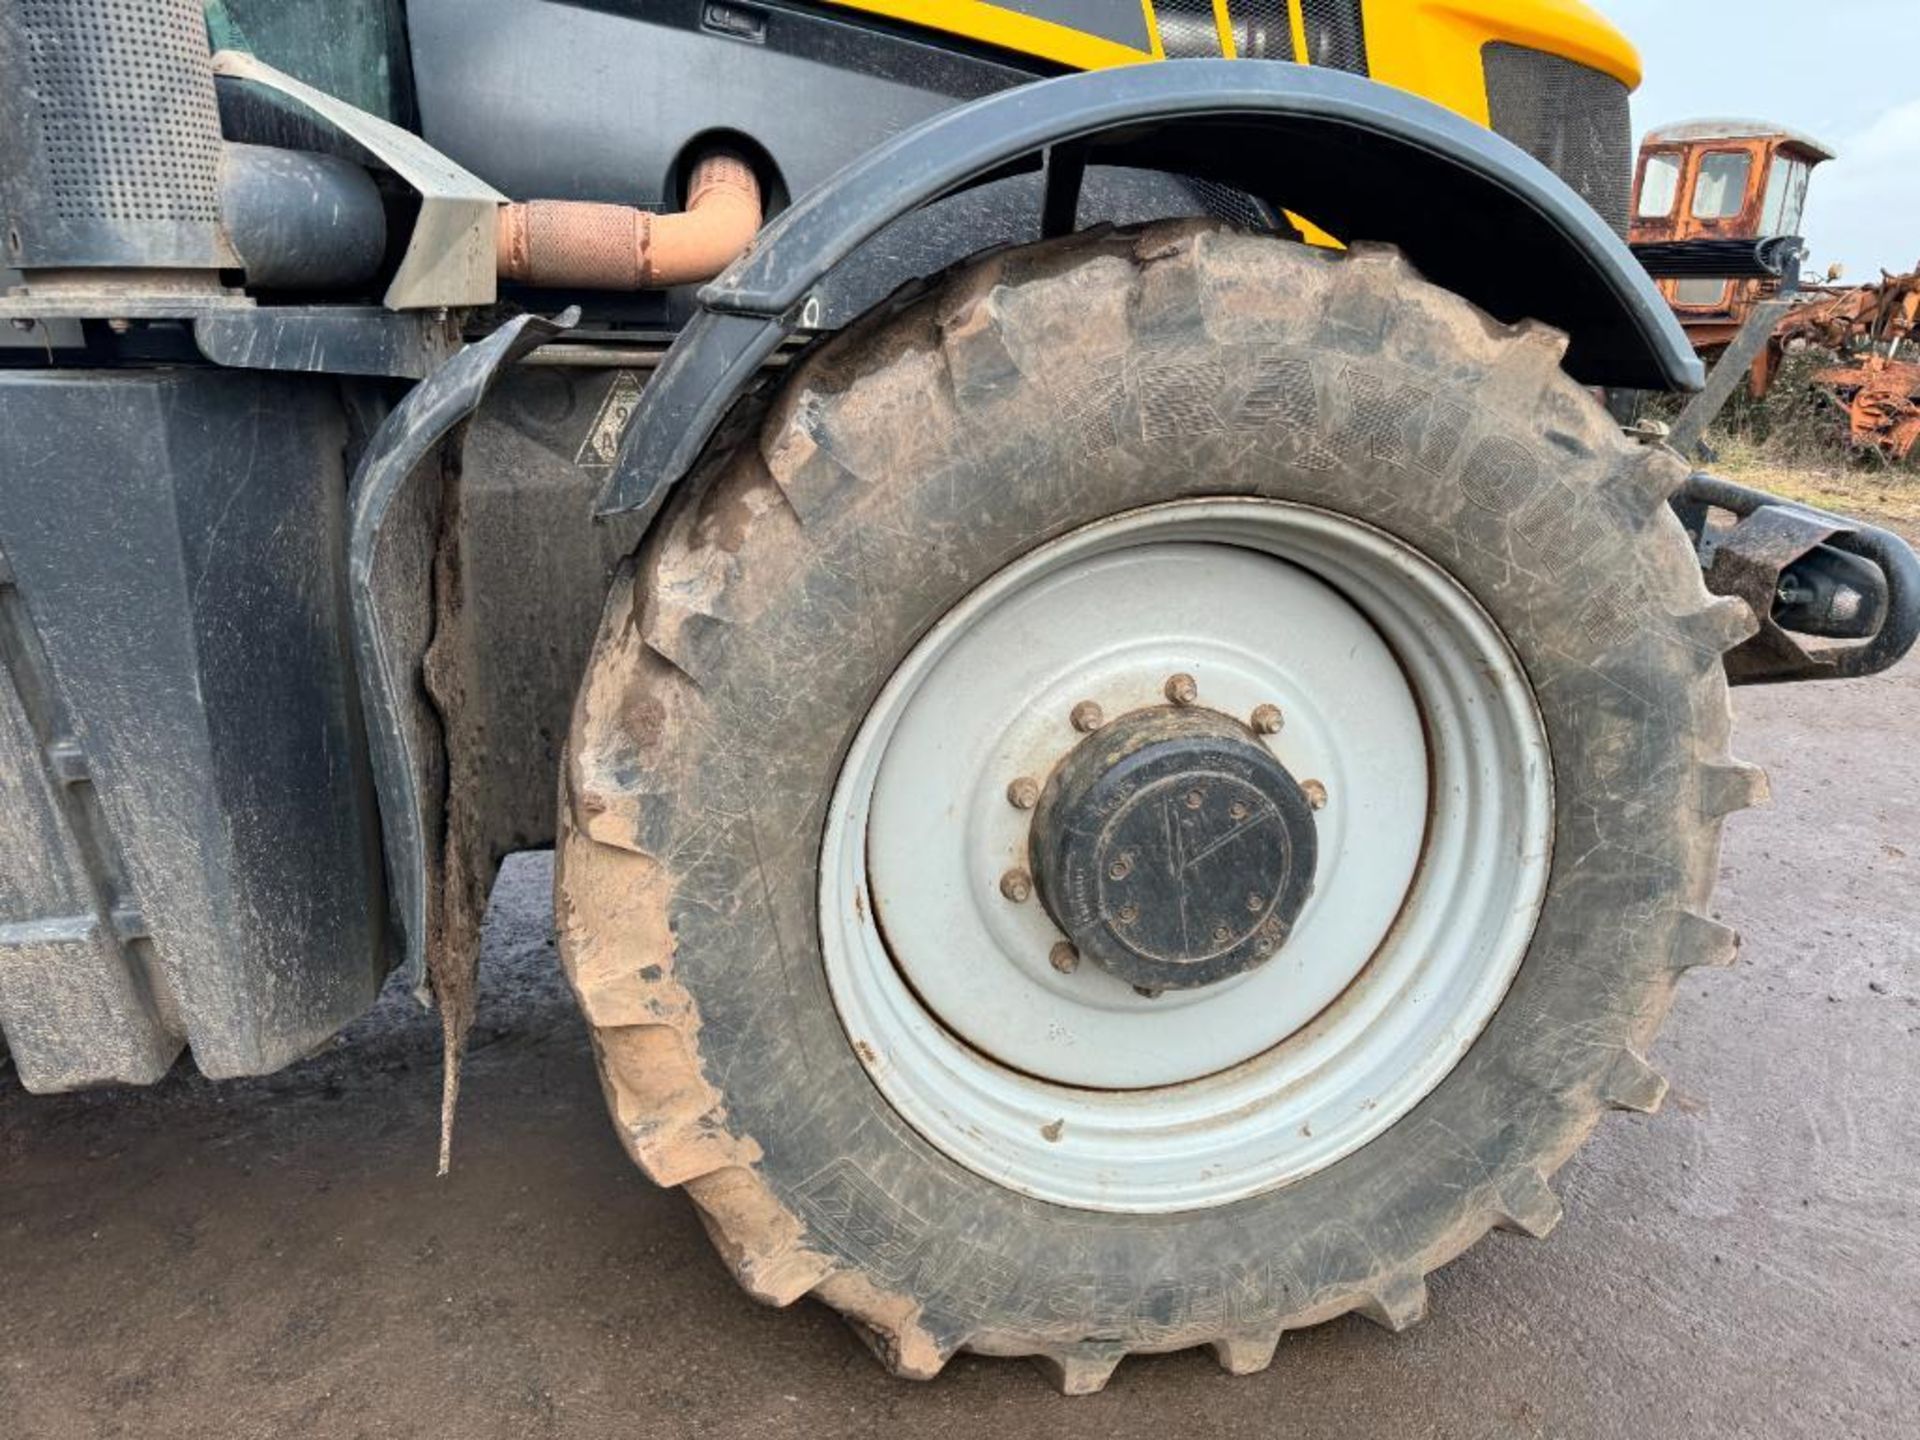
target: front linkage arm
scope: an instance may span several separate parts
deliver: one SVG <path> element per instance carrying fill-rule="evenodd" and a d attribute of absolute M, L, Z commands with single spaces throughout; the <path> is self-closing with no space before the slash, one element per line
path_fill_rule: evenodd
<path fill-rule="evenodd" d="M 1736 685 L 1862 678 L 1883 672 L 1905 657 L 1920 635 L 1920 561 L 1905 541 L 1886 531 L 1702 473 L 1695 473 L 1672 502 L 1695 544 L 1711 592 L 1744 600 L 1759 620 L 1759 632 L 1725 657 L 1729 680 Z M 1732 518 L 1716 524 L 1716 511 Z"/>

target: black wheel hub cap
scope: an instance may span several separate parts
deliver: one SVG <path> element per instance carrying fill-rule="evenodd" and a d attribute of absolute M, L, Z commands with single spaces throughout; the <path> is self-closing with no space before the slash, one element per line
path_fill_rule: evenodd
<path fill-rule="evenodd" d="M 1200 987 L 1252 970 L 1279 952 L 1311 892 L 1318 849 L 1312 809 L 1296 780 L 1249 728 L 1228 715 L 1200 708 L 1165 707 L 1133 711 L 1085 737 L 1055 769 L 1035 810 L 1030 847 L 1032 867 L 1046 909 L 1084 957 L 1134 986 L 1151 991 Z"/>

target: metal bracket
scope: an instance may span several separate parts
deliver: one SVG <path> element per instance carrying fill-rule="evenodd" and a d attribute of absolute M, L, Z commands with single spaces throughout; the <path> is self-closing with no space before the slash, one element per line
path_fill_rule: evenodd
<path fill-rule="evenodd" d="M 40 270 L 0 295 L 0 319 L 52 322 L 63 320 L 106 319 L 114 321 L 191 318 L 250 311 L 255 302 L 243 292 L 220 286 L 218 272 L 117 269 L 77 269 L 53 272 Z"/>
<path fill-rule="evenodd" d="M 1759 632 L 1725 656 L 1728 679 L 1734 685 L 1861 678 L 1882 672 L 1903 659 L 1920 636 L 1920 562 L 1905 541 L 1881 529 L 1786 500 L 1703 473 L 1694 474 L 1673 503 L 1698 548 L 1710 592 L 1743 600 L 1759 621 Z M 1709 521 L 1712 509 L 1736 516 L 1733 526 L 1716 530 Z M 1860 642 L 1809 648 L 1804 638 Z"/>
<path fill-rule="evenodd" d="M 1756 306 L 1707 379 L 1705 387 L 1687 405 L 1672 427 L 1668 443 L 1691 461 L 1707 431 L 1726 406 L 1737 386 L 1744 380 L 1794 302 L 1786 296 L 1761 302 Z"/>
<path fill-rule="evenodd" d="M 310 86 L 247 53 L 223 49 L 212 57 L 216 75 L 257 83 L 283 95 L 341 130 L 420 193 L 422 203 L 405 253 L 383 301 L 394 310 L 489 305 L 496 299 L 496 246 L 494 231 L 496 209 L 507 198 L 410 132 Z"/>
<path fill-rule="evenodd" d="M 399 312 L 373 307 L 309 306 L 274 306 L 252 309 L 237 315 L 207 315 L 194 320 L 194 339 L 201 353 L 214 363 L 231 368 L 396 377 L 421 380 L 459 349 L 459 330 L 445 311 Z"/>

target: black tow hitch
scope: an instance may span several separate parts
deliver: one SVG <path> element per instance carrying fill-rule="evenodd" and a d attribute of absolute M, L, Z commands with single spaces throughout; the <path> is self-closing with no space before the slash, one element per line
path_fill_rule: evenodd
<path fill-rule="evenodd" d="M 1760 631 L 1725 657 L 1729 681 L 1736 685 L 1861 678 L 1882 672 L 1904 658 L 1920 635 L 1920 561 L 1906 542 L 1885 530 L 1702 473 L 1695 473 L 1671 503 L 1696 546 L 1710 592 L 1743 600 L 1760 620 Z"/>

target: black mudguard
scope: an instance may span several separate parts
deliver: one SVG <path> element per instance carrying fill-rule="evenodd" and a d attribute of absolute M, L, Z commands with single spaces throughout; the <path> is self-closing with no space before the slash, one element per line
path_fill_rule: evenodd
<path fill-rule="evenodd" d="M 453 356 L 406 395 L 377 430 L 354 476 L 348 561 L 354 635 L 394 918 L 402 937 L 404 974 L 421 989 L 435 941 L 455 947 L 468 938 L 446 936 L 441 898 L 450 862 L 470 868 L 485 861 L 449 855 L 447 808 L 453 759 L 443 717 L 425 676 L 440 607 L 449 602 L 434 572 L 446 510 L 442 444 L 475 413 L 499 374 L 517 358 L 578 320 L 571 310 L 554 322 L 522 315 Z"/>
<path fill-rule="evenodd" d="M 1587 384 L 1652 389 L 1698 389 L 1704 370 L 1652 281 L 1601 217 L 1550 170 L 1496 134 L 1411 94 L 1344 73 L 1277 62 L 1190 61 L 1078 74 L 1018 87 L 939 114 L 865 155 L 778 217 L 746 255 L 700 294 L 700 306 L 650 385 L 599 503 L 601 514 L 652 509 L 690 467 L 767 356 L 795 332 L 835 327 L 846 318 L 841 276 L 857 276 L 856 254 L 894 223 L 943 198 L 1018 173 L 1044 167 L 1049 232 L 1073 215 L 1081 174 L 1093 165 L 1160 169 L 1226 184 L 1300 214 L 1343 238 L 1394 243 L 1429 277 L 1506 321 L 1536 318 L 1569 333 L 1569 372 Z"/>

